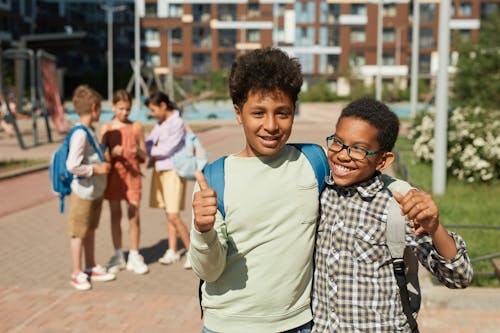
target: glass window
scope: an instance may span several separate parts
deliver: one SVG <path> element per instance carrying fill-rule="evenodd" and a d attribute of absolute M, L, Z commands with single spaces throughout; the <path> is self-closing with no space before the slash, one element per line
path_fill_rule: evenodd
<path fill-rule="evenodd" d="M 298 5 L 298 7 L 296 11 L 296 19 L 298 23 L 314 23 L 315 21 L 315 3 L 313 2 L 298 2 L 296 6 Z"/>
<path fill-rule="evenodd" d="M 248 17 L 251 18 L 259 17 L 261 15 L 260 10 L 260 4 L 258 3 L 249 3 L 248 6 Z"/>
<path fill-rule="evenodd" d="M 211 56 L 210 54 L 200 53 L 193 53 L 193 72 L 199 74 L 205 74 L 211 71 Z"/>
<path fill-rule="evenodd" d="M 175 52 L 173 53 L 172 54 L 172 63 L 174 67 L 183 67 L 183 58 L 182 53 Z"/>
<path fill-rule="evenodd" d="M 310 74 L 314 73 L 314 55 L 312 54 L 298 54 L 297 57 L 301 65 L 303 74 L 304 73 Z"/>
<path fill-rule="evenodd" d="M 249 42 L 256 43 L 260 42 L 260 30 L 254 29 L 251 29 L 247 30 L 247 41 Z"/>
<path fill-rule="evenodd" d="M 236 20 L 236 5 L 232 4 L 219 4 L 218 7 L 218 19 L 222 21 L 232 21 Z"/>
<path fill-rule="evenodd" d="M 397 8 L 395 3 L 391 3 L 393 4 L 384 4 L 383 7 L 383 16 L 386 17 L 395 17 L 397 14 Z"/>
<path fill-rule="evenodd" d="M 332 4 L 324 2 L 321 2 L 320 18 L 320 22 L 323 23 L 332 24 L 337 23 L 340 15 L 340 4 Z"/>
<path fill-rule="evenodd" d="M 314 35 L 314 28 L 312 27 L 303 27 L 296 29 L 296 45 L 299 46 L 310 46 L 314 45 L 315 40 Z"/>
<path fill-rule="evenodd" d="M 172 42 L 175 43 L 181 43 L 182 41 L 182 29 L 180 28 L 173 28 L 171 31 Z"/>
<path fill-rule="evenodd" d="M 497 10 L 500 10 L 500 3 L 492 3 L 484 2 L 486 3 L 481 3 L 480 12 L 480 16 L 481 20 L 484 20 L 488 18 L 488 16 Z"/>
<path fill-rule="evenodd" d="M 366 4 L 360 4 L 354 3 L 356 4 L 351 4 L 351 14 L 356 15 L 366 15 Z"/>
<path fill-rule="evenodd" d="M 430 73 L 431 61 L 431 55 L 427 53 L 425 54 L 420 54 L 419 57 L 419 73 Z"/>
<path fill-rule="evenodd" d="M 422 22 L 432 22 L 434 21 L 435 11 L 435 4 L 433 3 L 423 3 L 419 6 L 421 6 L 420 11 L 420 18 Z"/>
<path fill-rule="evenodd" d="M 155 53 L 147 52 L 144 55 L 144 59 L 146 66 L 157 67 L 161 65 L 161 63 L 159 54 Z"/>
<path fill-rule="evenodd" d="M 393 28 L 383 28 L 383 42 L 395 42 L 395 29 Z"/>
<path fill-rule="evenodd" d="M 434 43 L 433 30 L 430 28 L 421 28 L 420 33 L 420 40 L 419 44 L 420 48 L 432 48 L 434 47 Z"/>
<path fill-rule="evenodd" d="M 392 54 L 384 53 L 382 56 L 382 65 L 387 66 L 391 66 L 395 65 L 395 58 L 394 54 Z"/>
<path fill-rule="evenodd" d="M 192 37 L 192 41 L 194 46 L 200 48 L 208 48 L 212 47 L 212 43 L 211 39 L 210 28 L 204 28 L 194 27 L 192 33 L 193 33 Z"/>
<path fill-rule="evenodd" d="M 218 65 L 219 69 L 223 69 L 230 70 L 233 62 L 235 61 L 236 55 L 233 53 L 220 53 L 218 56 Z"/>
<path fill-rule="evenodd" d="M 363 53 L 361 53 L 357 52 L 352 54 L 349 60 L 349 65 L 353 68 L 354 68 L 366 65 L 365 64 L 365 57 Z"/>
<path fill-rule="evenodd" d="M 183 5 L 181 4 L 169 4 L 168 13 L 169 13 L 169 17 L 173 17 L 180 18 L 182 17 L 184 13 L 183 10 Z"/>
<path fill-rule="evenodd" d="M 469 17 L 472 16 L 472 3 L 468 2 L 461 2 L 459 6 L 459 11 L 457 14 L 457 16 Z"/>
<path fill-rule="evenodd" d="M 236 30 L 232 29 L 224 29 L 219 31 L 218 37 L 219 47 L 230 48 L 234 48 L 234 47 L 236 43 Z"/>
<path fill-rule="evenodd" d="M 364 42 L 366 41 L 366 37 L 365 28 L 363 27 L 359 27 L 355 28 L 351 28 L 350 37 L 350 41 L 353 42 Z"/>
<path fill-rule="evenodd" d="M 330 54 L 326 55 L 320 55 L 320 60 L 319 69 L 320 73 L 331 74 L 333 74 L 338 71 L 339 61 L 339 56 L 337 55 L 333 55 Z"/>
<path fill-rule="evenodd" d="M 211 5 L 209 4 L 193 4 L 192 6 L 193 16 L 193 20 L 196 22 L 207 22 L 210 20 L 211 16 Z"/>
<path fill-rule="evenodd" d="M 147 44 L 153 44 L 160 43 L 160 34 L 158 29 L 156 28 L 147 28 L 145 29 L 144 30 L 144 39 Z"/>

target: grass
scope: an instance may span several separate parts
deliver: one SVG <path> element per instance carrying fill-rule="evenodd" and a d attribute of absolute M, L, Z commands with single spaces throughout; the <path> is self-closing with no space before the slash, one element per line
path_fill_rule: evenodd
<path fill-rule="evenodd" d="M 445 225 L 468 226 L 472 225 L 489 226 L 499 226 L 500 206 L 497 201 L 500 196 L 500 184 L 498 180 L 490 184 L 471 184 L 463 182 L 449 175 L 447 179 L 446 193 L 441 196 L 433 196 L 440 210 L 440 220 Z M 471 259 L 481 256 L 500 253 L 500 244 L 498 240 L 500 235 L 500 229 L 469 229 L 457 227 L 449 227 L 448 229 L 461 235 L 467 244 L 469 255 Z M 432 192 L 432 165 L 417 161 L 412 151 L 412 143 L 408 138 L 400 137 L 396 145 L 396 149 L 400 155 L 401 161 L 408 168 L 409 182 L 430 193 Z M 491 286 L 500 287 L 500 281 L 493 274 L 494 269 L 489 259 L 473 263 L 475 274 L 473 284 L 477 286 Z"/>
<path fill-rule="evenodd" d="M 28 168 L 37 166 L 48 165 L 49 160 L 43 159 L 40 159 L 36 160 L 10 160 L 0 161 L 0 173 L 4 173 L 9 172 L 15 170 Z"/>

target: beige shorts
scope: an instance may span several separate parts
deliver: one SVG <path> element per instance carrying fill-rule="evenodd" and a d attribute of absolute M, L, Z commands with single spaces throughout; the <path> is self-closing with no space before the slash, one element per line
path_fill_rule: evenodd
<path fill-rule="evenodd" d="M 99 223 L 102 207 L 103 197 L 93 200 L 88 200 L 80 198 L 79 196 L 72 192 L 70 198 L 69 225 L 69 233 L 70 237 L 85 238 L 88 231 L 97 229 Z"/>
<path fill-rule="evenodd" d="M 150 207 L 155 208 L 164 208 L 167 213 L 178 213 L 184 209 L 185 201 L 185 194 L 186 181 L 178 175 L 175 170 L 156 171 L 153 171 L 151 188 L 150 199 Z"/>

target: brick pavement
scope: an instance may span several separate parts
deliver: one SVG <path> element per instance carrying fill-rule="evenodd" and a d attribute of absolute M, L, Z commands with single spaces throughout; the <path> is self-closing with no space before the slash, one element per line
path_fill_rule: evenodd
<path fill-rule="evenodd" d="M 105 283 L 96 283 L 90 292 L 75 292 L 68 282 L 70 263 L 65 217 L 58 213 L 58 201 L 48 189 L 48 178 L 45 170 L 0 182 L 0 244 L 0 268 L 0 332 L 92 332 L 99 329 L 105 332 L 200 332 L 201 325 L 197 302 L 197 277 L 190 271 L 183 270 L 181 263 L 164 267 L 156 262 L 166 248 L 166 228 L 163 211 L 147 208 L 147 202 L 150 172 L 146 171 L 144 198 L 141 209 L 142 234 L 141 239 L 141 252 L 150 266 L 150 273 L 144 276 L 138 276 L 128 272 L 121 272 L 116 281 Z M 472 288 L 457 291 L 435 286 L 424 275 L 423 280 L 423 307 L 419 318 L 421 333 L 452 332 L 482 333 L 497 332 L 500 325 L 500 289 Z M 294 126 L 294 132 L 290 141 L 322 143 L 324 137 L 331 132 L 338 113 L 326 104 L 302 105 L 301 117 Z M 200 138 L 208 148 L 211 160 L 225 153 L 239 150 L 243 144 L 242 130 L 232 122 L 221 122 L 218 127 L 200 134 Z M 0 132 L 0 159 L 25 157 L 38 158 L 48 157 L 58 144 L 46 144 L 20 151 L 14 140 L 2 138 Z M 106 263 L 112 253 L 108 210 L 104 207 L 101 225 L 97 232 L 96 247 L 96 257 L 99 262 Z M 123 221 L 124 245 L 128 244 L 127 223 Z M 190 219 L 190 211 L 181 214 L 186 224 Z M 191 182 L 186 194 L 189 199 L 192 186 Z"/>

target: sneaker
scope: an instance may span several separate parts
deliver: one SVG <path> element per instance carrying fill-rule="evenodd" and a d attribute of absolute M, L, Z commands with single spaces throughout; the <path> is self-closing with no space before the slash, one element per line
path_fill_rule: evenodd
<path fill-rule="evenodd" d="M 115 254 L 111 258 L 108 265 L 108 270 L 107 268 L 108 273 L 115 274 L 115 275 L 121 270 L 125 269 L 126 265 L 125 259 L 124 259 L 123 255 L 119 255 Z"/>
<path fill-rule="evenodd" d="M 174 250 L 168 249 L 165 253 L 158 261 L 163 264 L 167 264 L 166 265 L 174 263 L 180 260 L 180 254 L 173 251 Z"/>
<path fill-rule="evenodd" d="M 91 284 L 89 283 L 87 274 L 83 273 L 84 272 L 79 272 L 79 273 L 75 275 L 71 275 L 71 278 L 70 283 L 75 289 L 80 290 L 82 291 L 91 289 Z"/>
<path fill-rule="evenodd" d="M 184 264 L 183 267 L 185 269 L 192 269 L 192 267 L 189 259 L 188 252 L 186 255 L 186 259 Z"/>
<path fill-rule="evenodd" d="M 144 263 L 144 259 L 142 255 L 138 254 L 133 256 L 129 254 L 128 262 L 127 262 L 126 266 L 127 270 L 132 271 L 137 274 L 145 274 L 149 271 L 148 266 Z"/>
<path fill-rule="evenodd" d="M 85 272 L 90 278 L 91 282 L 92 281 L 104 282 L 114 280 L 116 277 L 116 275 L 107 272 L 106 268 L 100 265 L 97 265 L 92 268 L 86 269 Z"/>

